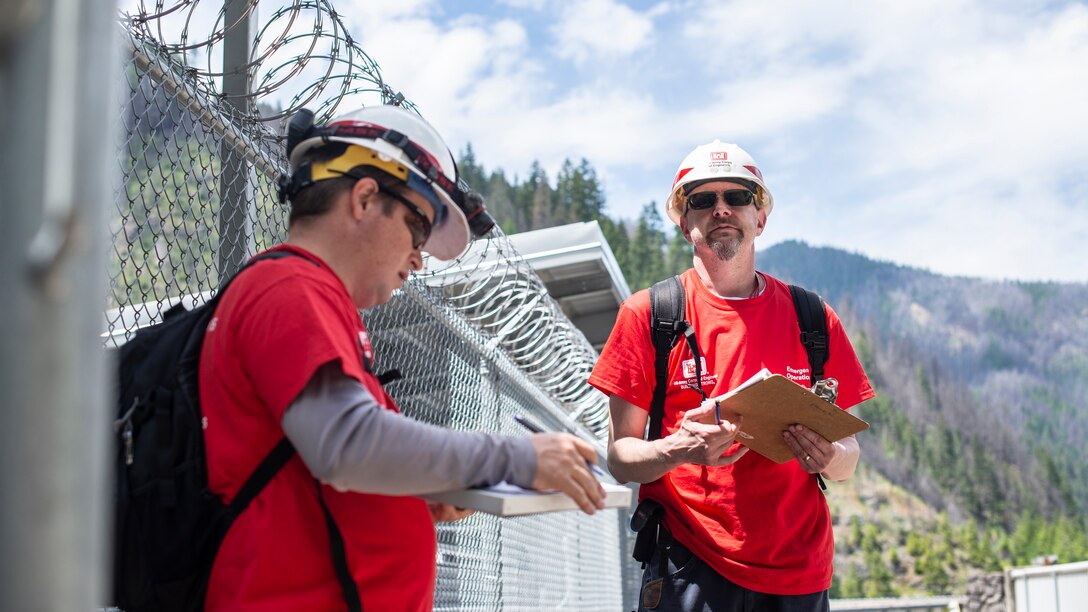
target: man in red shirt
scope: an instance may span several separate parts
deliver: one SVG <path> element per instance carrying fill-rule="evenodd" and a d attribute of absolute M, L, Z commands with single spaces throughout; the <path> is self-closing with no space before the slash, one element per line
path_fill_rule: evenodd
<path fill-rule="evenodd" d="M 468 514 L 455 508 L 427 503 L 414 495 L 506 481 L 526 487 L 562 489 L 588 514 L 603 506 L 603 490 L 586 465 L 596 457 L 591 445 L 568 434 L 538 434 L 525 439 L 447 430 L 402 417 L 374 374 L 374 353 L 358 310 L 384 303 L 422 263 L 422 250 L 441 260 L 460 255 L 470 239 L 466 217 L 460 209 L 453 158 L 439 135 L 416 115 L 397 107 L 367 107 L 322 126 L 313 126 L 310 114 L 296 116 L 287 144 L 292 173 L 280 186 L 291 203 L 288 241 L 275 249 L 293 255 L 260 261 L 240 274 L 223 296 L 208 327 L 201 356 L 199 384 L 203 407 L 209 486 L 227 504 L 264 457 L 285 435 L 298 452 L 236 519 L 219 549 L 211 575 L 204 609 L 220 611 L 316 611 L 353 609 L 422 611 L 432 609 L 436 555 L 434 520 L 454 520 Z"/>
<path fill-rule="evenodd" d="M 711 398 L 729 391 L 764 368 L 808 385 L 810 370 L 808 356 L 799 339 L 798 319 L 788 285 L 756 270 L 754 239 L 762 233 L 774 202 L 753 159 L 739 146 L 718 141 L 695 148 L 681 163 L 666 205 L 667 214 L 694 246 L 693 268 L 681 275 L 686 315 L 705 359 L 702 380 L 696 382 L 691 354 L 683 341 L 670 352 L 661 439 L 643 439 L 655 385 L 654 352 L 650 330 L 650 298 L 647 290 L 636 293 L 622 305 L 614 329 L 588 382 L 610 396 L 611 421 L 608 464 L 615 478 L 642 483 L 639 498 L 657 501 L 665 510 L 652 561 L 646 564 L 640 610 L 827 611 L 834 547 L 829 512 L 815 476 L 841 481 L 853 475 L 859 456 L 857 441 L 851 437 L 832 443 L 801 425 L 781 433 L 797 460 L 779 465 L 735 443 L 740 421 L 712 425 L 714 406 L 691 387 L 698 384 Z M 875 395 L 835 312 L 827 308 L 830 353 L 824 372 L 839 381 L 838 405 L 845 410 Z"/>

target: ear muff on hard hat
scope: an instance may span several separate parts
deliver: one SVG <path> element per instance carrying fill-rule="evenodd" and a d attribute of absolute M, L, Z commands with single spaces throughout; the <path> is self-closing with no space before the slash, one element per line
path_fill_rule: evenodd
<path fill-rule="evenodd" d="M 666 203 L 666 214 L 677 226 L 685 210 L 687 194 L 697 186 L 709 182 L 725 181 L 737 183 L 746 186 L 755 194 L 760 207 L 768 216 L 773 208 L 773 198 L 754 159 L 738 145 L 716 140 L 710 143 L 698 146 L 685 157 L 678 169 Z"/>
<path fill-rule="evenodd" d="M 340 176 L 360 165 L 372 166 L 382 170 L 425 198 L 435 210 L 434 232 L 422 249 L 438 259 L 447 260 L 458 256 L 467 247 L 470 227 L 474 237 L 483 236 L 495 225 L 478 194 L 467 198 L 467 186 L 458 182 L 456 165 L 448 148 L 435 130 L 420 117 L 400 107 L 376 106 L 361 109 L 338 118 L 323 126 L 313 125 L 313 112 L 303 109 L 293 116 L 287 131 L 286 153 L 291 165 L 291 175 L 280 179 L 280 200 L 285 201 L 315 182 Z M 333 143 L 350 144 L 340 156 L 323 162 L 304 162 L 306 152 Z"/>

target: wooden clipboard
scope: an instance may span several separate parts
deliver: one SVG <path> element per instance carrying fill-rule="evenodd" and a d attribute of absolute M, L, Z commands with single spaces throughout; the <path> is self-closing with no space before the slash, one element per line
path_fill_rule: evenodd
<path fill-rule="evenodd" d="M 794 455 L 782 438 L 782 434 L 790 425 L 797 424 L 803 425 L 833 442 L 869 428 L 869 424 L 783 376 L 775 374 L 738 391 L 715 398 L 719 403 L 723 419 L 727 419 L 730 413 L 738 414 L 744 417 L 737 441 L 777 463 L 784 463 L 794 459 Z"/>

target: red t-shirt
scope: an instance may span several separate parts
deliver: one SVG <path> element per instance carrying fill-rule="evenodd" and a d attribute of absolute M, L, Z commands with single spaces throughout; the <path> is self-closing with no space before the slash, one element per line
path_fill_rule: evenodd
<path fill-rule="evenodd" d="M 282 439 L 281 416 L 320 366 L 338 360 L 345 374 L 361 382 L 387 410 L 397 408 L 362 361 L 371 357 L 370 342 L 356 308 L 342 282 L 321 260 L 299 248 L 277 247 L 306 255 L 259 262 L 239 276 L 222 298 L 206 334 L 200 362 L 200 390 L 205 419 L 205 437 L 210 489 L 228 503 L 266 454 Z M 311 611 L 342 610 L 346 608 L 333 568 L 325 520 L 316 496 L 322 495 L 344 538 L 348 563 L 366 610 L 432 610 L 437 546 L 433 521 L 424 500 L 338 491 L 318 484 L 296 454 L 237 519 L 224 539 L 213 566 L 205 607 L 206 611 Z"/>
<path fill-rule="evenodd" d="M 786 595 L 814 593 L 830 588 L 834 545 L 828 508 L 815 478 L 793 461 L 779 465 L 751 451 L 732 466 L 708 467 L 686 463 L 664 477 L 640 487 L 639 499 L 651 498 L 666 506 L 664 523 L 673 536 L 730 581 L 757 592 Z M 694 328 L 704 359 L 703 388 L 711 397 L 725 393 L 764 368 L 807 385 L 810 368 L 806 352 L 800 342 L 797 316 L 787 284 L 765 275 L 768 285 L 760 296 L 745 300 L 726 300 L 713 295 L 702 284 L 693 269 L 683 274 L 686 318 Z M 623 303 L 615 325 L 588 382 L 608 395 L 615 395 L 648 411 L 655 382 L 649 292 L 644 289 Z M 835 312 L 827 308 L 830 352 L 824 375 L 839 380 L 838 405 L 845 410 L 875 395 Z M 684 411 L 700 406 L 701 397 L 685 385 L 689 377 L 694 383 L 693 360 L 686 343 L 680 342 L 670 354 L 662 437 L 676 431 Z"/>

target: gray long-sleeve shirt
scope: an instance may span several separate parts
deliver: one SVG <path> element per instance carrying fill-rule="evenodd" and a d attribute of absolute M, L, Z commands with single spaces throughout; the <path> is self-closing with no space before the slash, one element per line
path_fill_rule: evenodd
<path fill-rule="evenodd" d="M 390 495 L 418 495 L 506 481 L 524 487 L 529 487 L 536 474 L 536 457 L 530 440 L 478 432 L 454 431 L 413 420 L 382 408 L 372 394 L 359 382 L 343 374 L 336 362 L 321 367 L 283 415 L 282 427 L 313 476 L 338 489 Z"/>

